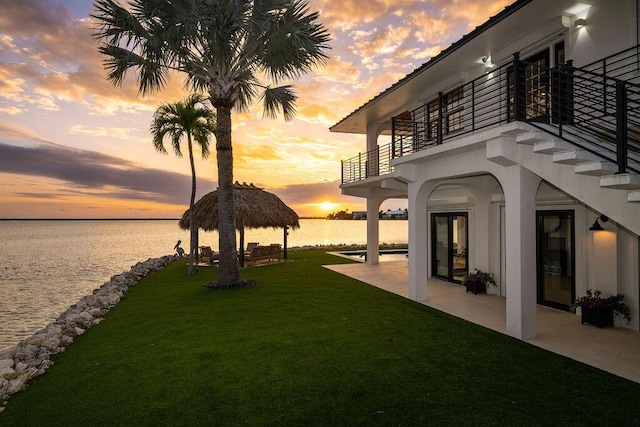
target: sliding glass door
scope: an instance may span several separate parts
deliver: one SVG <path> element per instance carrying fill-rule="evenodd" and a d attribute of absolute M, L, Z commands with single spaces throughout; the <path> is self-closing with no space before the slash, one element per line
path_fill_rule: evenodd
<path fill-rule="evenodd" d="M 452 282 L 460 282 L 464 276 L 468 271 L 468 248 L 467 244 L 468 240 L 467 213 L 457 213 L 442 213 L 432 214 L 432 275 Z"/>

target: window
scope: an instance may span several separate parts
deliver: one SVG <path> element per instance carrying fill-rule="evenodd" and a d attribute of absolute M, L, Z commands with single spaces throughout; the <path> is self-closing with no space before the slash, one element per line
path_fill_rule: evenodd
<path fill-rule="evenodd" d="M 428 123 L 427 127 L 428 133 L 428 138 L 431 140 L 436 140 L 438 131 L 437 130 L 437 123 L 439 115 L 439 108 L 438 101 L 437 99 L 431 102 L 427 105 L 428 117 Z"/>
<path fill-rule="evenodd" d="M 445 115 L 446 119 L 446 124 L 444 132 L 446 135 L 464 129 L 463 122 L 463 88 L 459 87 L 447 95 L 445 103 L 446 107 Z"/>
<path fill-rule="evenodd" d="M 525 82 L 526 116 L 527 120 L 540 121 L 547 121 L 548 103 L 549 78 L 548 73 L 548 50 L 542 53 L 526 60 L 525 73 Z"/>
<path fill-rule="evenodd" d="M 461 86 L 442 96 L 442 131 L 444 136 L 464 129 L 463 121 L 464 99 L 464 91 L 462 86 Z M 437 140 L 438 132 L 438 121 L 440 118 L 439 98 L 430 102 L 426 106 L 426 118 L 427 123 L 426 127 L 428 140 Z"/>

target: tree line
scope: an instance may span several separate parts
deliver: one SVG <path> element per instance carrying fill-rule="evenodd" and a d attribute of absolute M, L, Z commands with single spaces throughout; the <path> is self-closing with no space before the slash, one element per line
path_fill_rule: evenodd
<path fill-rule="evenodd" d="M 327 215 L 326 219 L 333 220 L 353 220 L 355 215 L 347 210 L 342 210 L 333 212 Z M 388 208 L 387 211 L 380 210 L 377 216 L 381 219 L 385 219 L 385 215 L 392 211 Z M 366 212 L 356 219 L 366 219 Z M 409 210 L 405 208 L 403 211 L 407 216 Z"/>

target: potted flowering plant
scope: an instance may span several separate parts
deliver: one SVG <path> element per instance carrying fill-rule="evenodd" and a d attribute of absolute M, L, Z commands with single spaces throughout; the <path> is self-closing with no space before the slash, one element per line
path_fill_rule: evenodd
<path fill-rule="evenodd" d="M 486 293 L 487 285 L 491 285 L 496 286 L 495 278 L 493 273 L 485 272 L 476 268 L 474 271 L 464 276 L 464 277 L 461 283 L 462 286 L 466 286 L 466 292 L 472 292 L 475 294 L 482 293 Z"/>
<path fill-rule="evenodd" d="M 600 328 L 608 326 L 613 326 L 613 317 L 622 315 L 626 321 L 631 321 L 630 308 L 623 302 L 624 294 L 618 294 L 603 298 L 601 291 L 588 289 L 585 296 L 577 298 L 574 303 L 570 308 L 572 312 L 576 311 L 579 306 L 581 309 L 581 324 L 588 323 Z"/>

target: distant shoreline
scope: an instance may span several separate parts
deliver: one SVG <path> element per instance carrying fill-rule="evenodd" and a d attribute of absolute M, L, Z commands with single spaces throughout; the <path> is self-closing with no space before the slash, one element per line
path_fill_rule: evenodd
<path fill-rule="evenodd" d="M 147 221 L 151 220 L 168 221 L 178 221 L 180 218 L 0 218 L 0 221 Z"/>
<path fill-rule="evenodd" d="M 181 218 L 0 218 L 0 221 L 177 221 Z M 322 217 L 301 217 L 298 219 L 327 219 Z"/>

